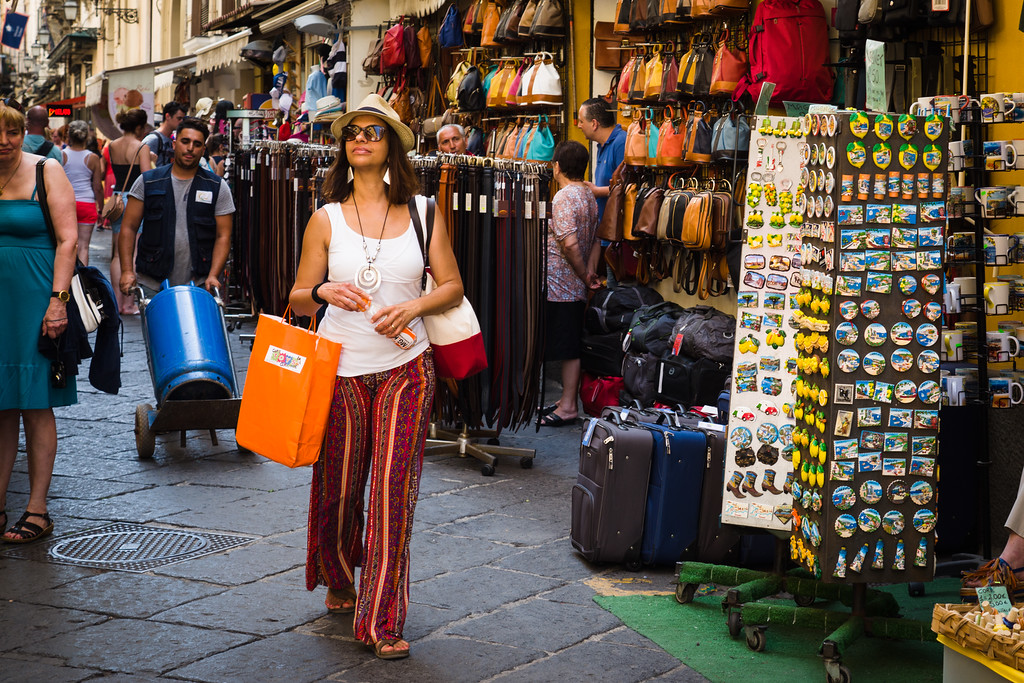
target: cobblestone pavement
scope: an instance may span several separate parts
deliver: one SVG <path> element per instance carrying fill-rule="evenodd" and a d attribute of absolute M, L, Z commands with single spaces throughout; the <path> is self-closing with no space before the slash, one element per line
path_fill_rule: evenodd
<path fill-rule="evenodd" d="M 307 593 L 304 582 L 309 469 L 292 470 L 236 449 L 231 431 L 221 429 L 217 446 L 206 433 L 190 432 L 183 448 L 176 434 L 159 436 L 154 459 L 138 459 L 133 434 L 135 406 L 155 401 L 138 317 L 125 320 L 122 389 L 118 396 L 103 395 L 80 381 L 78 405 L 57 410 L 59 444 L 49 507 L 56 525 L 55 539 L 36 545 L 31 559 L 6 555 L 14 546 L 0 546 L 0 681 L 156 680 L 233 681 L 555 681 L 701 681 L 706 680 L 592 602 L 595 586 L 630 578 L 622 585 L 667 592 L 673 589 L 671 568 L 638 574 L 589 565 L 574 554 L 569 543 L 570 491 L 575 476 L 579 429 L 546 429 L 502 435 L 502 444 L 537 449 L 535 467 L 522 470 L 514 458 L 503 458 L 494 477 L 483 477 L 475 460 L 452 457 L 426 459 L 412 545 L 411 604 L 405 630 L 413 656 L 397 662 L 381 662 L 352 637 L 351 617 L 325 613 L 323 589 Z M 95 569 L 53 562 L 44 551 L 68 535 L 121 522 L 185 531 L 244 536 L 235 548 L 139 572 Z M 6 507 L 15 520 L 27 502 L 28 484 L 23 439 Z M 94 233 L 92 263 L 105 268 L 111 233 Z M 234 341 L 236 367 L 243 372 L 249 349 Z"/>

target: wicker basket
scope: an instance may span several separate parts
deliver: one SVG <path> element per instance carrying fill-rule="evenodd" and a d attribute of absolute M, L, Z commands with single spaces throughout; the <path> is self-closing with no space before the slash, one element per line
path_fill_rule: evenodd
<path fill-rule="evenodd" d="M 1008 636 L 994 633 L 976 624 L 963 616 L 977 606 L 961 604 L 935 604 L 933 611 L 931 630 L 936 633 L 948 637 L 962 647 L 978 651 L 988 657 L 1019 671 L 1024 671 L 1024 640 L 1018 640 Z"/>

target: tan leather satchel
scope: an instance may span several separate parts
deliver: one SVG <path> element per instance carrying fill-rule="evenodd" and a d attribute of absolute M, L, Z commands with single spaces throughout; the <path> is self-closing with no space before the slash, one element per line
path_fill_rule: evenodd
<path fill-rule="evenodd" d="M 692 251 L 706 251 L 711 247 L 712 227 L 712 218 L 713 198 L 711 192 L 701 191 L 690 199 L 683 218 L 683 224 L 682 243 L 684 247 Z"/>
<path fill-rule="evenodd" d="M 430 31 L 427 25 L 423 25 L 416 33 L 417 47 L 420 56 L 421 64 L 421 68 L 429 68 L 432 63 L 433 41 Z"/>
<path fill-rule="evenodd" d="M 633 233 L 633 225 L 634 213 L 638 190 L 637 183 L 630 183 L 625 186 L 623 205 L 623 218 L 622 223 L 623 239 L 628 240 L 635 240 L 639 238 Z"/>
<path fill-rule="evenodd" d="M 622 68 L 627 50 L 617 49 L 621 42 L 614 32 L 614 24 L 610 22 L 596 22 L 594 30 L 594 69 L 599 70 L 618 71 Z"/>
<path fill-rule="evenodd" d="M 608 241 L 619 241 L 623 239 L 623 232 L 622 221 L 624 197 L 624 182 L 622 176 L 625 166 L 621 162 L 614 172 L 610 180 L 609 191 L 601 221 L 597 230 L 597 235 L 600 239 Z"/>
<path fill-rule="evenodd" d="M 640 212 L 633 227 L 633 234 L 644 237 L 653 238 L 657 236 L 658 219 L 665 189 L 658 187 L 652 187 L 644 189 L 644 197 Z"/>
<path fill-rule="evenodd" d="M 518 35 L 521 39 L 527 38 L 538 8 L 540 0 L 529 0 L 521 15 L 517 31 Z"/>
<path fill-rule="evenodd" d="M 499 2 L 489 2 L 483 22 L 482 28 L 481 47 L 500 47 L 501 44 L 496 41 L 495 37 L 504 7 Z"/>
<path fill-rule="evenodd" d="M 634 118 L 627 131 L 624 153 L 624 162 L 628 165 L 645 165 L 647 160 L 647 143 L 643 118 L 634 114 Z"/>

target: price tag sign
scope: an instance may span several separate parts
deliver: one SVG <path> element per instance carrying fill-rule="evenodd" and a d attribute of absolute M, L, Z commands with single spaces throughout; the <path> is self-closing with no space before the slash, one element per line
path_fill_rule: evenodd
<path fill-rule="evenodd" d="M 775 88 L 775 84 L 767 81 L 764 81 L 762 85 L 761 91 L 755 107 L 755 115 L 762 116 L 768 115 L 770 100 Z"/>
<path fill-rule="evenodd" d="M 988 600 L 990 606 L 1004 614 L 1008 614 L 1012 607 L 1012 603 L 1009 598 L 1007 590 L 1005 586 L 997 585 L 992 586 L 983 586 L 976 589 L 979 605 Z"/>

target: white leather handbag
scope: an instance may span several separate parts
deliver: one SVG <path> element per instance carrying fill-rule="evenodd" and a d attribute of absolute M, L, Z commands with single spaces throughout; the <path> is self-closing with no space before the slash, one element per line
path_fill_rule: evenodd
<path fill-rule="evenodd" d="M 548 105 L 559 106 L 563 104 L 563 97 L 560 78 L 557 70 L 553 64 L 553 58 L 551 54 L 546 52 L 536 54 L 533 64 L 523 77 L 520 96 L 520 104 L 529 105 Z"/>

